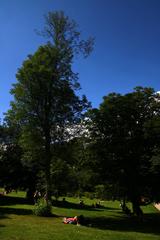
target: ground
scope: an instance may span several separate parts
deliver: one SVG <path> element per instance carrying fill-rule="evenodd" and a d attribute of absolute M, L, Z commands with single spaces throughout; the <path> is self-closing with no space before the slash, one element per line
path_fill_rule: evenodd
<path fill-rule="evenodd" d="M 135 240 L 159 240 L 160 230 L 159 226 L 160 224 L 160 212 L 152 205 L 144 207 L 144 221 L 142 222 L 135 217 L 129 217 L 122 213 L 118 201 L 105 201 L 102 203 L 104 207 L 95 209 L 91 207 L 92 203 L 95 203 L 95 200 L 84 199 L 86 207 L 81 209 L 78 204 L 79 200 L 76 198 L 67 198 L 67 204 L 63 205 L 61 201 L 52 208 L 53 216 L 48 218 L 34 216 L 32 213 L 33 205 L 26 204 L 23 192 L 18 193 L 13 193 L 4 199 L 0 198 L 0 239 L 7 240 L 49 240 L 53 239 L 60 240 L 95 240 Z M 87 217 L 87 222 L 86 226 L 66 225 L 62 223 L 63 216 L 72 216 L 81 215 L 82 213 L 86 219 Z"/>

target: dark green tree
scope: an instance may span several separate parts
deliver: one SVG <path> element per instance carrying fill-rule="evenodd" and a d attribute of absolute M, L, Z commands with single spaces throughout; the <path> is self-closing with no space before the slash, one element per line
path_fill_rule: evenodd
<path fill-rule="evenodd" d="M 155 118 L 158 122 L 160 118 L 160 108 L 159 95 L 155 93 L 153 89 L 138 87 L 133 92 L 124 95 L 113 93 L 105 97 L 103 102 L 98 109 L 91 111 L 90 116 L 91 141 L 94 147 L 94 152 L 97 157 L 97 169 L 100 173 L 102 183 L 111 184 L 116 191 L 115 196 L 117 198 L 129 199 L 132 202 L 134 211 L 137 215 L 141 213 L 140 207 L 139 207 L 142 202 L 142 197 L 146 197 L 152 200 L 156 199 L 154 193 L 153 195 L 154 183 L 157 186 L 155 175 L 151 171 L 151 167 L 153 163 L 152 158 L 154 155 L 154 150 L 158 142 L 156 137 L 160 132 L 158 127 L 154 134 L 153 130 L 153 126 L 151 123 L 155 122 Z"/>
<path fill-rule="evenodd" d="M 18 71 L 17 76 L 17 83 L 13 85 L 11 92 L 14 97 L 14 100 L 11 104 L 12 110 L 15 114 L 17 122 L 21 127 L 20 142 L 25 154 L 24 159 L 38 162 L 45 175 L 45 183 L 47 200 L 50 200 L 51 196 L 51 165 L 54 161 L 54 154 L 56 146 L 64 141 L 68 141 L 71 134 L 70 130 L 71 126 L 79 121 L 82 115 L 82 112 L 88 107 L 88 103 L 84 95 L 81 100 L 74 92 L 79 89 L 78 77 L 77 74 L 73 72 L 72 65 L 75 55 L 81 53 L 87 56 L 92 49 L 93 43 L 92 39 L 85 41 L 80 40 L 80 32 L 78 32 L 76 23 L 65 16 L 63 12 L 51 12 L 46 17 L 46 24 L 43 33 L 46 36 L 50 38 L 48 44 L 40 47 L 33 55 L 29 55 L 27 59 L 23 63 L 22 67 Z"/>
<path fill-rule="evenodd" d="M 23 183 L 23 176 L 24 170 L 22 164 L 20 160 L 21 154 L 22 153 L 21 149 L 16 143 L 12 129 L 11 129 L 4 125 L 2 125 L 0 131 L 0 136 L 0 166 L 1 164 L 0 173 L 0 185 L 1 187 L 5 187 L 5 189 L 17 189 L 18 187 L 22 187 Z"/>

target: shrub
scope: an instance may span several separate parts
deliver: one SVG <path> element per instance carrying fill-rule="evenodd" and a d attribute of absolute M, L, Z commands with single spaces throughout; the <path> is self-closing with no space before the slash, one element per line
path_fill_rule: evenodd
<path fill-rule="evenodd" d="M 86 198 L 93 199 L 95 198 L 95 194 L 92 192 L 84 192 L 84 195 Z"/>
<path fill-rule="evenodd" d="M 47 205 L 46 201 L 44 199 L 40 199 L 35 205 L 34 209 L 33 210 L 34 215 L 38 216 L 42 216 L 47 217 L 51 216 L 51 204 L 50 204 Z"/>
<path fill-rule="evenodd" d="M 106 186 L 102 184 L 100 185 L 96 185 L 95 188 L 95 198 L 100 199 L 106 199 L 107 197 L 107 195 Z"/>

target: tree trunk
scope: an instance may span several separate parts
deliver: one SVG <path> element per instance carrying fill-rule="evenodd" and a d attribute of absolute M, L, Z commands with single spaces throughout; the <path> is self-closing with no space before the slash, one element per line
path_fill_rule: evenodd
<path fill-rule="evenodd" d="M 51 180 L 50 171 L 50 167 L 46 165 L 45 173 L 46 183 L 46 193 L 45 197 L 47 204 L 48 205 L 51 201 Z M 49 164 L 49 161 L 48 162 Z"/>
<path fill-rule="evenodd" d="M 26 198 L 30 203 L 34 203 L 34 196 L 35 188 L 28 188 L 26 191 Z"/>
<path fill-rule="evenodd" d="M 47 205 L 51 202 L 51 175 L 50 170 L 51 160 L 51 156 L 50 143 L 51 143 L 49 131 L 46 131 L 45 138 L 45 172 L 46 188 L 46 193 L 45 197 Z"/>
<path fill-rule="evenodd" d="M 134 214 L 140 218 L 142 219 L 143 217 L 143 212 L 141 208 L 140 207 L 140 202 L 138 197 L 134 197 L 132 200 L 132 204 L 133 214 Z"/>

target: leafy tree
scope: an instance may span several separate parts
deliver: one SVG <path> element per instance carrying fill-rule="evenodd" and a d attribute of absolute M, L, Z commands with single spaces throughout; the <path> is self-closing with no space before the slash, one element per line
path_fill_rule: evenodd
<path fill-rule="evenodd" d="M 9 189 L 14 188 L 12 189 L 17 189 L 18 186 L 21 186 L 22 169 L 23 169 L 22 165 L 20 161 L 21 150 L 13 139 L 14 139 L 13 135 L 14 135 L 12 131 L 7 127 L 4 125 L 2 125 L 0 131 L 1 131 L 0 144 L 0 166 L 1 164 L 0 173 L 0 184 L 1 186 Z M 16 177 L 19 176 L 19 178 Z"/>
<path fill-rule="evenodd" d="M 58 145 L 55 149 L 54 161 L 51 167 L 52 185 L 53 193 L 56 192 L 57 197 L 61 195 L 70 194 L 77 194 L 82 195 L 85 191 L 89 191 L 93 190 L 94 183 L 95 181 L 96 175 L 90 167 L 89 151 L 88 150 L 86 146 L 85 148 L 85 140 L 82 136 L 80 137 L 75 137 L 70 140 L 71 141 L 64 142 Z"/>
<path fill-rule="evenodd" d="M 93 192 L 94 187 L 97 181 L 97 176 L 96 172 L 94 168 L 92 153 L 89 145 L 88 144 L 88 138 L 85 133 L 81 135 L 82 136 L 73 139 L 71 145 L 72 143 L 72 148 L 71 152 L 72 156 L 72 167 L 74 168 L 75 176 L 76 174 L 76 179 L 78 186 L 77 191 L 78 189 L 79 195 L 81 195 L 85 192 Z M 92 169 L 91 167 L 92 165 Z"/>
<path fill-rule="evenodd" d="M 14 100 L 11 104 L 12 108 L 12 112 L 14 111 L 16 119 L 22 130 L 20 138 L 21 145 L 25 151 L 24 159 L 38 162 L 41 169 L 45 173 L 46 192 L 47 200 L 49 200 L 51 196 L 51 164 L 53 164 L 57 145 L 69 139 L 71 134 L 70 129 L 71 126 L 79 121 L 82 115 L 81 113 L 88 107 L 88 103 L 84 95 L 81 100 L 75 93 L 75 90 L 79 90 L 78 75 L 72 71 L 72 65 L 75 55 L 82 52 L 86 56 L 91 52 L 93 43 L 92 39 L 85 41 L 80 39 L 80 34 L 77 30 L 77 26 L 75 22 L 71 20 L 61 12 L 51 12 L 46 17 L 46 25 L 43 34 L 51 39 L 46 45 L 40 47 L 33 55 L 29 55 L 27 59 L 23 63 L 22 67 L 18 71 L 17 76 L 17 83 L 13 85 L 11 92 L 14 96 Z"/>
<path fill-rule="evenodd" d="M 113 185 L 116 190 L 116 197 L 121 198 L 128 199 L 132 201 L 134 211 L 137 215 L 141 213 L 140 207 L 139 207 L 142 202 L 142 195 L 154 201 L 155 197 L 153 193 L 154 185 L 155 183 L 157 187 L 157 178 L 155 178 L 155 174 L 151 173 L 151 166 L 153 166 L 153 162 L 152 158 L 154 155 L 154 151 L 156 146 L 159 141 L 155 136 L 159 136 L 160 132 L 160 128 L 156 128 L 155 134 L 153 131 L 153 122 L 155 126 L 157 120 L 159 123 L 160 115 L 160 108 L 159 95 L 156 95 L 153 89 L 149 88 L 136 87 L 134 92 L 123 95 L 114 93 L 110 94 L 104 98 L 104 100 L 100 107 L 90 112 L 90 117 L 92 121 L 90 121 L 91 139 L 94 148 L 94 152 L 97 157 L 97 169 L 100 173 L 102 183 L 106 182 Z"/>
<path fill-rule="evenodd" d="M 156 113 L 154 117 L 149 121 L 145 124 L 146 133 L 146 137 L 150 142 L 150 144 L 153 150 L 152 151 L 150 162 L 151 167 L 150 168 L 150 177 L 149 175 L 150 182 L 149 180 L 150 185 L 149 190 L 150 188 L 150 195 L 153 196 L 152 199 L 153 201 L 158 202 L 160 201 L 160 192 L 158 191 L 157 191 L 159 187 L 160 166 L 160 119 L 159 114 L 156 110 Z M 159 103 L 159 95 L 157 99 Z"/>

